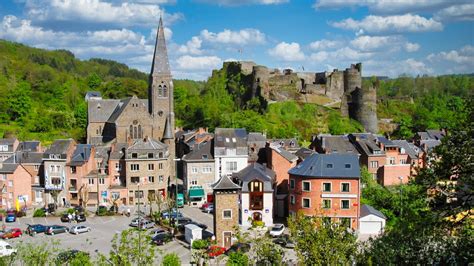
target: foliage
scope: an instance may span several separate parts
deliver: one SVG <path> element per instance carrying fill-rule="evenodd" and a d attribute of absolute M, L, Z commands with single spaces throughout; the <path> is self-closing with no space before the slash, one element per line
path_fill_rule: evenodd
<path fill-rule="evenodd" d="M 39 244 L 27 243 L 22 243 L 16 246 L 18 252 L 16 260 L 20 262 L 24 265 L 38 265 L 38 266 L 55 264 L 53 263 L 59 251 L 59 242 L 52 241 L 51 243 L 43 243 Z"/>
<path fill-rule="evenodd" d="M 46 213 L 45 213 L 44 209 L 40 208 L 41 209 L 36 209 L 33 214 L 33 217 L 46 217 Z"/>
<path fill-rule="evenodd" d="M 241 252 L 234 252 L 230 254 L 228 260 L 226 264 L 228 266 L 245 266 L 249 265 L 249 260 L 247 255 Z"/>
<path fill-rule="evenodd" d="M 324 222 L 322 217 L 308 217 L 300 212 L 288 218 L 288 223 L 291 236 L 295 242 L 295 248 L 299 261 L 305 265 L 346 265 L 351 263 L 357 251 L 357 240 L 355 234 L 342 225 L 325 221 Z"/>
<path fill-rule="evenodd" d="M 170 254 L 166 254 L 163 258 L 162 265 L 165 266 L 179 266 L 181 265 L 181 261 L 177 254 L 175 253 L 168 253 Z"/>
<path fill-rule="evenodd" d="M 192 249 L 206 249 L 208 248 L 210 244 L 209 241 L 208 241 L 204 239 L 200 239 L 193 241 L 192 245 Z"/>
<path fill-rule="evenodd" d="M 265 225 L 266 224 L 262 221 L 253 220 L 252 223 L 252 227 L 264 227 Z"/>
<path fill-rule="evenodd" d="M 254 239 L 253 244 L 251 248 L 255 255 L 255 261 L 257 265 L 282 265 L 283 251 L 280 246 L 274 243 L 269 237 L 264 235 L 264 236 Z"/>

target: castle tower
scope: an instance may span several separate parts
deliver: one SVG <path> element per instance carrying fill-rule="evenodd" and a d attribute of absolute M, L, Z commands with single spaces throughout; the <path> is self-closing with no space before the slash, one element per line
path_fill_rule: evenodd
<path fill-rule="evenodd" d="M 174 175 L 174 164 L 175 152 L 174 133 L 175 123 L 173 99 L 174 90 L 167 52 L 167 51 L 162 18 L 160 17 L 156 40 L 154 53 L 150 76 L 149 77 L 149 91 L 148 95 L 149 99 L 149 112 L 153 120 L 153 138 L 161 140 L 168 145 L 170 162 L 170 173 Z"/>
<path fill-rule="evenodd" d="M 352 64 L 350 68 L 347 68 L 344 72 L 344 93 L 341 100 L 341 114 L 344 116 L 350 116 L 349 111 L 349 106 L 352 102 L 351 93 L 358 88 L 362 88 L 362 83 L 361 68 L 362 66 L 360 62 L 356 64 Z"/>
<path fill-rule="evenodd" d="M 351 93 L 352 101 L 352 106 L 349 107 L 349 113 L 350 117 L 360 122 L 364 128 L 366 132 L 374 133 L 378 133 L 377 105 L 376 92 L 376 87 L 372 85 L 373 86 L 368 87 L 358 88 Z"/>
<path fill-rule="evenodd" d="M 213 185 L 214 195 L 214 236 L 216 237 L 217 245 L 223 247 L 229 248 L 232 244 L 232 238 L 235 233 L 235 229 L 239 224 L 239 198 L 241 187 L 233 182 L 228 176 L 224 175 Z"/>

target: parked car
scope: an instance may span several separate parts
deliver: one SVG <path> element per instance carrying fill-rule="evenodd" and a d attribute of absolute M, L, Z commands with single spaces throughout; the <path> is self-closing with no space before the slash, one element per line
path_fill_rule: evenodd
<path fill-rule="evenodd" d="M 139 227 L 141 229 L 149 229 L 154 227 L 155 225 L 156 224 L 152 221 L 148 220 L 142 220 L 144 221 L 140 222 Z"/>
<path fill-rule="evenodd" d="M 173 222 L 177 223 L 178 229 L 180 230 L 184 230 L 184 226 L 192 222 L 193 221 L 189 218 L 183 217 L 179 217 L 181 218 L 178 218 Z"/>
<path fill-rule="evenodd" d="M 161 228 L 156 228 L 158 229 L 153 229 L 151 232 L 151 238 L 152 238 L 159 234 L 167 232 L 165 230 Z"/>
<path fill-rule="evenodd" d="M 224 247 L 216 246 L 210 246 L 207 251 L 208 256 L 212 258 L 215 257 L 219 256 L 225 253 L 226 249 Z"/>
<path fill-rule="evenodd" d="M 285 226 L 282 224 L 274 224 L 274 225 L 271 229 L 269 233 L 271 235 L 269 236 L 276 237 L 282 235 L 285 229 Z"/>
<path fill-rule="evenodd" d="M 14 255 L 17 253 L 17 250 L 13 248 L 10 244 L 2 240 L 0 240 L 0 257 L 2 257 Z"/>
<path fill-rule="evenodd" d="M 62 223 L 63 222 L 69 222 L 70 221 L 69 216 L 71 214 L 63 214 L 60 219 Z"/>
<path fill-rule="evenodd" d="M 49 226 L 45 233 L 50 235 L 54 235 L 55 234 L 68 232 L 69 230 L 66 226 L 56 225 L 51 225 L 53 226 Z"/>
<path fill-rule="evenodd" d="M 56 264 L 59 265 L 69 265 L 68 261 L 69 262 L 75 258 L 76 256 L 80 255 L 80 254 L 84 256 L 89 257 L 89 253 L 77 250 L 66 250 L 68 251 L 64 251 L 58 254 L 58 256 L 56 259 Z"/>
<path fill-rule="evenodd" d="M 26 228 L 26 233 L 32 236 L 36 235 L 38 233 L 44 233 L 47 229 L 47 227 L 43 225 L 39 224 L 35 224 L 33 225 L 28 225 L 27 230 Z"/>
<path fill-rule="evenodd" d="M 209 206 L 209 204 L 214 204 L 212 203 L 207 202 L 203 204 L 202 204 L 200 208 L 202 210 L 203 210 Z"/>
<path fill-rule="evenodd" d="M 152 242 L 156 244 L 157 245 L 162 245 L 166 243 L 171 241 L 172 240 L 172 236 L 171 234 L 167 232 L 163 232 L 156 235 L 152 238 Z"/>
<path fill-rule="evenodd" d="M 183 217 L 182 213 L 178 212 L 174 209 L 170 212 L 163 212 L 161 216 L 162 216 L 163 219 L 174 219 L 178 218 Z"/>
<path fill-rule="evenodd" d="M 75 225 L 74 227 L 73 225 L 69 231 L 70 233 L 74 234 L 78 235 L 77 234 L 81 233 L 90 232 L 91 230 L 91 228 L 87 226 L 81 225 Z"/>
<path fill-rule="evenodd" d="M 7 215 L 5 219 L 5 221 L 9 223 L 14 222 L 16 221 L 16 217 L 17 217 L 15 213 L 7 213 Z"/>
<path fill-rule="evenodd" d="M 86 215 L 84 213 L 80 213 L 76 215 L 75 218 L 76 222 L 85 222 L 86 220 Z"/>
<path fill-rule="evenodd" d="M 211 203 L 210 204 L 206 206 L 203 210 L 205 212 L 209 213 L 213 213 L 214 211 L 214 205 L 215 204 Z"/>
<path fill-rule="evenodd" d="M 21 237 L 23 233 L 22 233 L 21 229 L 17 228 L 14 228 L 7 231 L 1 236 L 3 239 L 7 239 Z"/>
<path fill-rule="evenodd" d="M 146 220 L 145 218 L 141 217 L 137 218 L 132 219 L 131 224 L 130 222 L 129 226 L 134 227 L 138 227 L 139 223 L 140 223 Z"/>
<path fill-rule="evenodd" d="M 249 251 L 251 247 L 250 248 L 250 244 L 246 243 L 237 243 L 233 245 L 225 252 L 226 255 L 230 255 L 232 253 L 238 252 L 245 253 Z"/>
<path fill-rule="evenodd" d="M 291 248 L 291 249 L 295 247 L 295 245 L 294 243 L 288 235 L 282 235 L 274 239 L 273 242 L 283 247 L 287 248 Z"/>

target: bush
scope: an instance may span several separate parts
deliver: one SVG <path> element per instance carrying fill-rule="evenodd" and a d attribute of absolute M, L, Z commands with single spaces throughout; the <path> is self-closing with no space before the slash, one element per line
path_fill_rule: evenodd
<path fill-rule="evenodd" d="M 45 217 L 46 215 L 45 211 L 43 210 L 45 209 L 39 208 L 41 209 L 36 209 L 34 212 L 33 217 Z"/>
<path fill-rule="evenodd" d="M 229 258 L 226 264 L 228 266 L 245 266 L 249 265 L 248 261 L 248 257 L 246 254 L 239 252 L 234 252 L 229 255 Z"/>
<path fill-rule="evenodd" d="M 197 240 L 193 241 L 192 245 L 192 249 L 207 249 L 209 246 L 210 245 L 208 241 L 203 239 L 199 239 L 201 240 Z"/>
<path fill-rule="evenodd" d="M 264 227 L 265 225 L 266 224 L 262 221 L 252 221 L 252 227 Z"/>
<path fill-rule="evenodd" d="M 176 253 L 168 253 L 170 254 L 166 254 L 163 258 L 162 265 L 165 266 L 180 266 L 181 264 L 181 263 L 180 259 Z"/>

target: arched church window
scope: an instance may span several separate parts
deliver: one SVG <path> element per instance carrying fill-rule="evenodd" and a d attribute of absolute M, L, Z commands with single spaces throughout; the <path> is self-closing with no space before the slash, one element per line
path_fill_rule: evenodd
<path fill-rule="evenodd" d="M 133 138 L 133 127 L 134 126 L 130 125 L 129 130 L 130 131 L 129 134 L 130 138 Z"/>
<path fill-rule="evenodd" d="M 141 125 L 138 125 L 138 138 L 142 138 L 143 136 Z"/>
<path fill-rule="evenodd" d="M 163 85 L 163 97 L 168 97 L 168 95 L 167 86 L 165 85 Z"/>
<path fill-rule="evenodd" d="M 138 137 L 137 127 L 134 127 L 133 134 L 133 139 L 137 139 Z"/>
<path fill-rule="evenodd" d="M 158 88 L 158 96 L 161 97 L 163 96 L 163 89 L 161 85 L 159 85 Z"/>

